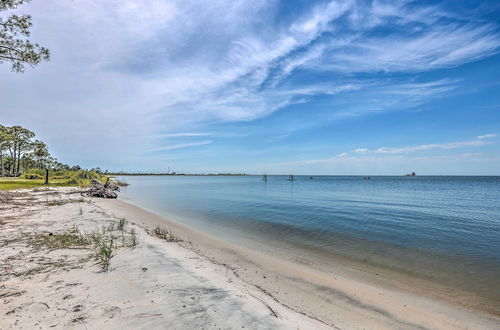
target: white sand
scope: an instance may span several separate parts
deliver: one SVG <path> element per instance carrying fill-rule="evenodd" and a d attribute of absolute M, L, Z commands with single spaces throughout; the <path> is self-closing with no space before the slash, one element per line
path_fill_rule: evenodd
<path fill-rule="evenodd" d="M 254 287 L 237 278 L 223 266 L 215 264 L 176 243 L 166 242 L 148 234 L 141 228 L 134 226 L 137 230 L 139 245 L 134 248 L 121 247 L 111 261 L 111 269 L 103 273 L 93 260 L 81 261 L 91 251 L 83 249 L 73 250 L 67 249 L 51 251 L 32 247 L 28 238 L 60 232 L 77 224 L 82 232 L 102 227 L 119 220 L 103 212 L 93 204 L 84 203 L 68 203 L 61 206 L 45 206 L 36 202 L 16 199 L 19 206 L 12 202 L 8 208 L 4 205 L 1 211 L 0 252 L 0 329 L 72 328 L 93 329 L 143 328 L 194 329 L 267 329 L 290 328 L 313 329 L 328 328 L 323 324 L 284 307 Z M 43 192 L 36 197 L 44 203 Z M 49 200 L 59 200 L 54 195 L 50 195 Z"/>

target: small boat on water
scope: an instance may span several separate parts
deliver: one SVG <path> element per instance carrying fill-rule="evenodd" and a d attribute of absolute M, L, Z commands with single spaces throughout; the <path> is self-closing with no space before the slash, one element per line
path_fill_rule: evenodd
<path fill-rule="evenodd" d="M 267 174 L 265 174 L 262 176 L 262 180 L 266 182 L 267 182 L 268 178 Z"/>
<path fill-rule="evenodd" d="M 288 181 L 294 181 L 294 176 L 290 174 L 288 178 Z"/>

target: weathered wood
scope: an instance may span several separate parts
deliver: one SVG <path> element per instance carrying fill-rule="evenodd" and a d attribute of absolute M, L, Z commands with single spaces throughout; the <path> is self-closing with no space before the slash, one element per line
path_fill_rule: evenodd
<path fill-rule="evenodd" d="M 86 192 L 88 196 L 93 197 L 110 198 L 114 199 L 117 198 L 117 193 L 120 189 L 118 185 L 109 182 L 109 177 L 106 183 L 107 184 L 103 184 L 97 180 L 93 179 L 91 182 L 91 188 Z"/>

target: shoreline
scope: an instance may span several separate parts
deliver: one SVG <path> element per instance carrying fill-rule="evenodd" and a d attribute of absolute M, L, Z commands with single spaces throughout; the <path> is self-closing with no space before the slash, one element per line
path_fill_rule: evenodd
<path fill-rule="evenodd" d="M 124 201 L 99 200 L 97 204 L 113 214 L 132 218 L 146 226 L 167 225 L 182 237 L 192 242 L 192 246 L 188 247 L 218 263 L 226 266 L 246 282 L 256 286 L 276 300 L 298 312 L 332 325 L 343 324 L 342 320 L 355 319 L 359 320 L 359 326 L 371 328 L 377 323 L 382 327 L 417 327 L 440 328 L 490 327 L 499 323 L 498 311 L 492 308 L 480 310 L 481 302 L 473 295 L 466 292 L 451 291 L 444 286 L 376 267 L 370 267 L 346 260 L 337 263 L 334 268 L 311 264 L 309 260 L 299 258 L 294 262 L 224 242 L 159 215 Z M 348 323 L 343 326 L 353 327 Z"/>
<path fill-rule="evenodd" d="M 306 259 L 289 260 L 284 256 L 274 256 L 224 242 L 124 201 L 81 197 L 78 188 L 48 188 L 19 191 L 0 196 L 0 267 L 1 328 L 14 328 L 39 326 L 43 328 L 130 327 L 162 328 L 166 325 L 176 328 L 235 328 L 368 329 L 426 328 L 439 329 L 487 329 L 498 328 L 500 320 L 497 316 L 459 306 L 449 295 L 409 277 L 391 278 L 389 274 L 374 274 L 365 267 L 347 262 L 321 269 Z M 110 227 L 121 246 L 115 252 L 109 272 L 103 272 L 90 258 L 90 248 L 45 249 L 34 243 L 77 228 L 81 235 Z M 154 236 L 154 229 L 158 226 L 171 229 L 182 242 L 168 242 Z M 138 247 L 128 247 L 122 244 L 137 234 Z M 116 229 L 121 220 L 127 222 L 126 237 Z"/>
<path fill-rule="evenodd" d="M 166 240 L 155 233 L 122 218 L 114 217 L 96 204 L 97 199 L 80 196 L 81 190 L 69 188 L 59 189 L 38 189 L 0 193 L 0 288 L 0 329 L 34 328 L 77 329 L 169 328 L 182 329 L 220 328 L 229 329 L 246 328 L 269 329 L 329 329 L 327 325 L 286 308 L 266 295 L 257 288 L 246 283 L 228 271 L 226 267 L 201 256 L 174 241 Z M 102 243 L 113 246 L 110 266 L 103 269 L 103 263 L 96 261 Z M 92 247 L 96 240 L 102 242 Z"/>

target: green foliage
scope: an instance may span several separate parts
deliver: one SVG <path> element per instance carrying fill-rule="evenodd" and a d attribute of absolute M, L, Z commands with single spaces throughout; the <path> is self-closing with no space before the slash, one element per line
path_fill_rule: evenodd
<path fill-rule="evenodd" d="M 30 15 L 19 15 L 13 14 L 9 16 L 5 15 L 0 16 L 0 63 L 7 62 L 11 64 L 12 71 L 19 72 L 24 72 L 24 65 L 34 66 L 43 60 L 47 60 L 51 57 L 49 50 L 27 40 L 21 38 L 30 36 L 30 30 L 32 23 Z M 29 0 L 0 0 L 0 12 L 15 9 L 22 4 Z"/>
<path fill-rule="evenodd" d="M 36 180 L 40 180 L 45 178 L 45 170 L 39 169 L 30 169 L 22 174 L 19 178 L 21 179 Z"/>
<path fill-rule="evenodd" d="M 35 180 L 39 180 L 44 179 L 44 177 L 38 174 L 27 173 L 23 173 L 20 177 L 22 179 Z"/>
<path fill-rule="evenodd" d="M 15 178 L 0 178 L 0 190 L 4 190 L 27 189 L 43 187 L 52 187 L 69 186 L 65 180 L 51 180 L 49 185 L 45 185 L 43 180 L 30 180 Z"/>
<path fill-rule="evenodd" d="M 93 178 L 102 181 L 106 179 L 99 167 L 89 170 L 82 169 L 80 166 L 70 166 L 59 162 L 54 158 L 50 156 L 47 145 L 42 141 L 34 139 L 35 133 L 21 126 L 15 126 L 7 127 L 0 124 L 0 176 L 18 177 L 27 180 L 43 180 L 45 177 L 45 172 L 48 167 L 49 171 L 49 181 L 60 180 L 64 180 L 63 185 L 78 186 L 87 186 Z M 0 0 L 0 12 L 4 1 Z M 37 186 L 34 182 L 28 185 Z"/>
<path fill-rule="evenodd" d="M 50 249 L 57 249 L 80 248 L 84 248 L 91 244 L 90 239 L 81 234 L 77 227 L 75 225 L 74 227 L 61 233 L 58 233 L 49 235 L 45 235 L 37 237 L 36 245 L 46 247 Z"/>
<path fill-rule="evenodd" d="M 93 171 L 84 170 L 80 170 L 75 172 L 70 172 L 69 177 L 69 178 L 66 182 L 70 185 L 87 186 L 89 185 L 91 180 L 94 179 L 101 181 L 105 181 L 106 177 L 98 173 Z M 68 173 L 67 173 L 63 176 L 67 176 Z"/>
<path fill-rule="evenodd" d="M 104 239 L 100 235 L 101 239 L 97 241 L 95 248 L 95 257 L 102 270 L 106 272 L 108 271 L 110 266 L 111 260 L 114 256 L 114 239 L 112 235 L 109 240 L 109 241 Z"/>
<path fill-rule="evenodd" d="M 41 180 L 40 178 L 29 179 L 38 175 L 38 174 L 29 171 L 26 175 L 24 174 L 19 178 L 12 177 L 0 178 L 0 190 L 30 189 L 40 187 L 53 187 L 72 186 L 87 187 L 90 183 L 90 179 L 85 178 L 87 177 L 94 178 L 104 183 L 107 177 L 94 172 L 83 170 L 77 172 L 90 172 L 93 174 L 85 173 L 77 173 L 72 171 L 68 171 L 56 178 L 49 175 L 49 185 L 45 185 L 44 175 Z"/>

